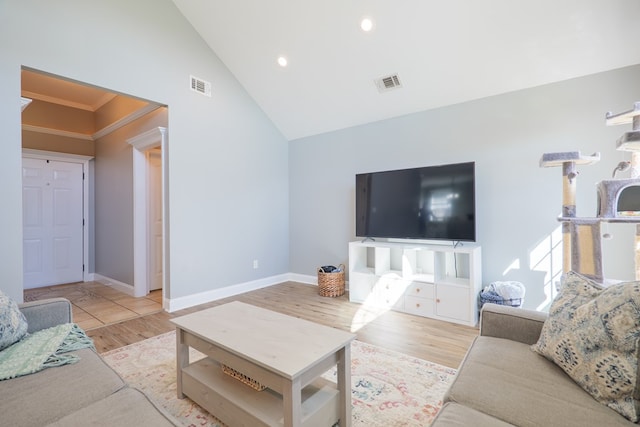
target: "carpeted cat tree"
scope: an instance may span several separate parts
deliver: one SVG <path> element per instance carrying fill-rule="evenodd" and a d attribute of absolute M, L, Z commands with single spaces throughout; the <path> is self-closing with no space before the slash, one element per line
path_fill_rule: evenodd
<path fill-rule="evenodd" d="M 562 222 L 563 246 L 563 272 L 572 270 L 604 283 L 602 259 L 601 223 L 636 223 L 636 229 L 634 246 L 635 254 L 635 278 L 640 281 L 640 102 L 636 102 L 633 109 L 619 114 L 606 113 L 606 125 L 632 124 L 632 130 L 625 133 L 618 140 L 616 146 L 617 150 L 631 152 L 631 160 L 620 162 L 614 170 L 612 179 L 602 180 L 597 186 L 597 213 L 595 217 L 577 217 L 575 197 L 578 173 L 575 166 L 597 163 L 600 159 L 600 154 L 583 155 L 578 151 L 572 152 L 544 153 L 540 161 L 540 167 L 555 167 L 562 166 L 563 174 L 563 200 L 562 213 L 558 220 Z M 616 179 L 617 174 L 630 169 L 630 179 Z"/>

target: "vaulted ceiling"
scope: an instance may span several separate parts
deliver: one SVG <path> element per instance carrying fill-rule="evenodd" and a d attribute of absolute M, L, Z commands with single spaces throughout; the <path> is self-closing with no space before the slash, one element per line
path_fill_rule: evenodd
<path fill-rule="evenodd" d="M 545 0 L 531 1 L 509 0 L 332 0 L 312 1 L 290 0 L 172 0 L 183 14 L 287 138 L 293 139 L 554 82 L 640 63 L 640 50 L 637 43 L 640 0 Z M 378 78 L 396 75 L 399 88 L 380 92 L 375 82 Z M 359 27 L 364 16 L 372 19 L 373 29 L 367 33 Z M 197 76 L 211 82 L 214 97 L 217 83 L 213 76 Z M 281 55 L 288 60 L 285 68 L 276 62 Z"/>

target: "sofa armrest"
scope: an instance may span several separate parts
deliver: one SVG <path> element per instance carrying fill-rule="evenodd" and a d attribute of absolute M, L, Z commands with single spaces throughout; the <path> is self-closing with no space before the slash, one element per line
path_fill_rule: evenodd
<path fill-rule="evenodd" d="M 19 305 L 20 310 L 26 317 L 28 325 L 28 332 L 31 333 L 57 325 L 72 322 L 72 312 L 71 303 L 67 300 L 63 298 L 53 298 L 43 300 L 24 303 Z"/>
<path fill-rule="evenodd" d="M 480 331 L 480 336 L 489 336 L 499 338 L 503 338 L 528 344 L 533 344 L 537 342 L 541 332 L 547 314 L 536 311 L 489 303 L 486 303 L 481 310 Z"/>

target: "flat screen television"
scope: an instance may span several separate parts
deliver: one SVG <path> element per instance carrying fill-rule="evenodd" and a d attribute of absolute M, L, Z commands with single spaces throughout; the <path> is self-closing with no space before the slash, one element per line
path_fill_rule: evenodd
<path fill-rule="evenodd" d="M 356 236 L 367 238 L 388 238 L 463 241 L 475 241 L 475 162 L 452 164 L 397 170 L 356 174 Z"/>

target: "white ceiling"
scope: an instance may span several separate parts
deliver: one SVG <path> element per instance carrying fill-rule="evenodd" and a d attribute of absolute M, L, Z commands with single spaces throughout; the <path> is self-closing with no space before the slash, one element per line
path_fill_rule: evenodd
<path fill-rule="evenodd" d="M 640 1 L 636 0 L 439 0 L 232 0 L 173 0 L 180 10 L 285 136 L 289 140 L 393 117 L 640 63 L 639 29 Z M 397 72 L 403 87 L 384 93 L 378 93 L 374 79 Z M 368 34 L 360 30 L 359 23 L 364 15 L 373 18 L 376 27 Z M 284 69 L 275 63 L 279 54 L 287 57 L 290 65 Z M 216 83 L 212 76 L 197 76 L 213 82 L 214 97 Z"/>

